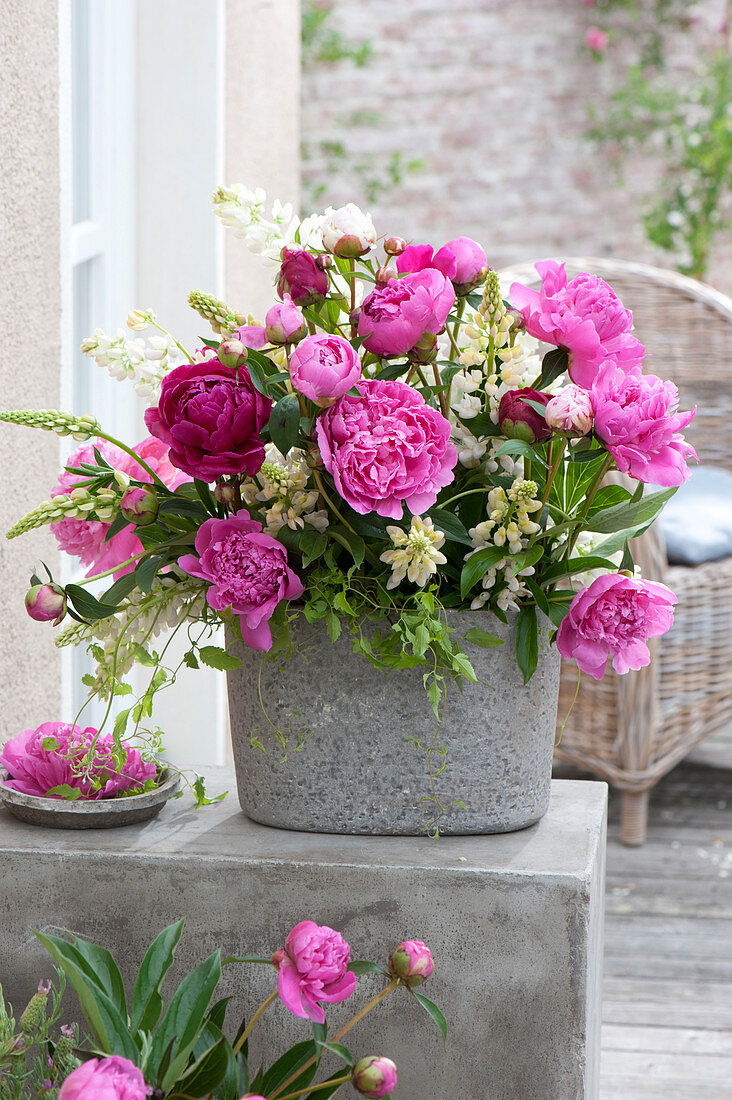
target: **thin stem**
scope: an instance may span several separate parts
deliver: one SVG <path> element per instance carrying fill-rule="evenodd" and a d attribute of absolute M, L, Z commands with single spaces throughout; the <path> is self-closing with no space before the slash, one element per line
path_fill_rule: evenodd
<path fill-rule="evenodd" d="M 233 1047 L 233 1053 L 236 1055 L 248 1038 L 257 1023 L 267 1009 L 279 996 L 278 990 L 274 990 L 259 1007 L 254 1014 L 245 1029 L 240 1036 Z"/>
<path fill-rule="evenodd" d="M 448 416 L 448 409 L 445 391 L 444 392 L 442 381 L 437 364 L 436 362 L 432 364 L 435 381 L 437 388 L 437 395 L 442 414 L 447 420 Z"/>
<path fill-rule="evenodd" d="M 355 279 L 356 275 L 355 268 L 355 261 L 352 257 L 349 262 L 350 272 L 350 311 L 349 316 L 351 340 L 355 338 L 357 331 L 357 324 L 354 319 L 356 299 L 356 284 Z"/>
<path fill-rule="evenodd" d="M 170 337 L 186 359 L 191 363 L 192 357 L 191 355 L 187 350 L 172 334 L 165 329 L 156 321 L 151 321 L 152 325 L 160 332 L 166 336 Z"/>
<path fill-rule="evenodd" d="M 541 503 L 542 509 L 548 500 L 553 482 L 563 458 L 567 442 L 567 437 L 563 435 L 561 438 L 561 444 L 554 456 L 553 451 L 555 444 L 552 439 L 552 455 L 551 466 L 548 472 L 544 491 L 542 496 Z"/>
<path fill-rule="evenodd" d="M 344 1084 L 352 1079 L 352 1073 L 349 1073 L 339 1078 L 335 1078 L 313 1085 L 312 1084 L 302 1089 L 292 1092 L 280 1097 L 280 1100 L 295 1100 L 295 1098 L 326 1088 L 331 1087 L 337 1084 Z"/>

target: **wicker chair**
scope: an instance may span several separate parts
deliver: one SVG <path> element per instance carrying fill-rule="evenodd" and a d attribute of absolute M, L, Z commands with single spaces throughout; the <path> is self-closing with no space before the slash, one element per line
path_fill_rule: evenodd
<path fill-rule="evenodd" d="M 573 709 L 556 748 L 556 758 L 604 778 L 622 791 L 621 838 L 626 845 L 640 845 L 645 841 L 649 790 L 698 743 L 732 724 L 732 557 L 695 567 L 669 566 L 659 528 L 655 525 L 632 545 L 634 558 L 646 578 L 664 581 L 678 596 L 673 630 L 651 644 L 652 660 L 650 667 L 621 677 L 609 672 L 600 683 L 584 677 Z M 633 313 L 635 330 L 647 349 L 646 370 L 674 381 L 679 388 L 682 408 L 697 406 L 697 416 L 685 433 L 704 463 L 732 470 L 732 300 L 702 284 L 672 272 L 617 260 L 573 258 L 565 265 L 570 278 L 580 271 L 591 271 L 608 281 Z M 568 661 L 563 668 L 558 715 L 558 734 L 577 688 L 577 669 Z M 501 272 L 504 287 L 515 281 L 537 286 L 540 280 L 530 263 Z"/>

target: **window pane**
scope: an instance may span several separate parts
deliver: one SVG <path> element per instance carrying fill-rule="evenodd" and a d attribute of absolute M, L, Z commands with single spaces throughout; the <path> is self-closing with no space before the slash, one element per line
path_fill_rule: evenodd
<path fill-rule="evenodd" d="M 90 0 L 72 0 L 71 41 L 72 61 L 71 72 L 72 124 L 72 198 L 74 223 L 91 218 L 90 192 L 91 155 L 90 126 L 91 120 L 90 101 Z"/>

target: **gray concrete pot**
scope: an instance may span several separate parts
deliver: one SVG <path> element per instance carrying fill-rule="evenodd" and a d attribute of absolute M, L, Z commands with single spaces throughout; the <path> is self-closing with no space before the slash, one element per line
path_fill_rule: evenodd
<path fill-rule="evenodd" d="M 525 687 L 514 656 L 514 616 L 506 627 L 485 611 L 448 612 L 459 637 L 476 626 L 505 639 L 502 646 L 485 648 L 463 643 L 481 683 L 466 685 L 463 693 L 451 685 L 443 723 L 434 745 L 446 749 L 445 757 L 432 752 L 432 772 L 445 768 L 433 781 L 440 806 L 433 802 L 427 752 L 438 726 L 424 689 L 422 668 L 382 673 L 351 651 L 350 634 L 332 644 L 320 624 L 311 627 L 302 617 L 294 626 L 295 639 L 304 649 L 282 664 L 272 662 L 240 644 L 228 648 L 243 660 L 241 668 L 227 674 L 233 748 L 240 805 L 248 817 L 260 823 L 287 829 L 346 834 L 419 835 L 435 820 L 441 834 L 476 834 L 510 832 L 538 822 L 548 808 L 559 682 L 559 654 L 548 642 L 549 624 L 540 628 L 539 665 L 529 685 Z"/>

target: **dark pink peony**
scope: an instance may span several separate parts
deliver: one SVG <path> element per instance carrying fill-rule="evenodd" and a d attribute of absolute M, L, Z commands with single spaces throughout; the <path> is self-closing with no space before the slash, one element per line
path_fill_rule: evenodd
<path fill-rule="evenodd" d="M 364 337 L 364 347 L 378 357 L 391 357 L 406 354 L 425 333 L 436 334 L 443 329 L 448 315 L 455 301 L 455 293 L 451 283 L 442 273 L 433 268 L 426 268 L 398 279 L 393 279 L 383 287 L 376 287 L 365 299 L 359 315 L 358 335 Z"/>
<path fill-rule="evenodd" d="M 486 253 L 477 242 L 467 237 L 459 237 L 447 243 L 434 254 L 431 245 L 412 245 L 404 249 L 397 261 L 397 268 L 400 273 L 421 271 L 427 268 L 435 268 L 451 281 L 458 294 L 466 294 L 484 278 L 488 269 Z"/>
<path fill-rule="evenodd" d="M 573 381 L 586 388 L 590 387 L 599 368 L 607 358 L 613 357 L 626 372 L 638 374 L 645 351 L 643 345 L 631 334 L 632 316 L 608 284 L 590 273 L 581 273 L 568 283 L 564 264 L 547 261 L 534 265 L 542 278 L 541 290 L 537 291 L 518 283 L 511 284 L 510 295 L 512 305 L 522 312 L 528 333 L 538 339 L 569 350 L 569 373 Z"/>
<path fill-rule="evenodd" d="M 114 1055 L 99 1059 L 92 1058 L 85 1062 L 70 1074 L 62 1084 L 58 1094 L 58 1100 L 146 1100 L 149 1093 L 141 1071 L 129 1060 L 121 1056 Z"/>
<path fill-rule="evenodd" d="M 343 395 L 361 379 L 361 361 L 356 351 L 346 339 L 337 335 L 319 334 L 306 337 L 293 351 L 289 363 L 290 374 L 294 388 L 311 400 L 319 404 L 331 404 L 333 400 Z"/>
<path fill-rule="evenodd" d="M 678 599 L 666 585 L 617 574 L 599 576 L 589 587 L 575 596 L 557 634 L 557 648 L 564 659 L 574 659 L 581 670 L 598 680 L 602 678 L 609 659 L 616 673 L 622 674 L 649 665 L 650 657 L 647 639 L 665 634 L 673 624 L 673 607 Z"/>
<path fill-rule="evenodd" d="M 112 735 L 97 736 L 98 731 L 92 727 L 84 728 L 59 722 L 47 722 L 33 730 L 29 729 L 5 742 L 0 753 L 0 763 L 9 775 L 6 785 L 25 794 L 44 796 L 55 787 L 66 784 L 82 791 L 82 797 L 95 800 L 112 797 L 122 791 L 140 786 L 156 776 L 156 765 L 143 760 L 139 751 L 132 748 L 124 748 L 125 762 L 118 768 L 113 755 L 114 743 Z M 97 787 L 85 776 L 79 774 L 82 768 L 86 769 L 85 757 L 96 737 L 89 773 L 92 780 L 102 781 L 101 787 Z"/>
<path fill-rule="evenodd" d="M 354 992 L 357 976 L 348 970 L 351 949 L 340 933 L 326 926 L 318 926 L 315 922 L 306 920 L 299 923 L 288 934 L 283 951 L 276 952 L 279 996 L 286 1007 L 296 1016 L 323 1023 L 325 1018 L 321 1004 L 341 1002 Z"/>
<path fill-rule="evenodd" d="M 552 433 L 543 415 L 526 402 L 531 401 L 546 406 L 550 398 L 550 394 L 528 387 L 506 391 L 501 398 L 498 411 L 499 423 L 501 430 L 507 438 L 514 438 L 532 443 L 548 438 Z"/>
<path fill-rule="evenodd" d="M 302 306 L 311 304 L 326 296 L 328 291 L 328 276 L 318 265 L 315 257 L 305 249 L 294 247 L 285 247 L 282 251 L 282 261 L 277 283 L 277 291 L 282 299 L 288 293 L 295 305 Z"/>
<path fill-rule="evenodd" d="M 696 410 L 678 414 L 678 390 L 674 384 L 652 375 L 628 375 L 611 360 L 599 370 L 590 392 L 595 421 L 594 430 L 598 438 L 604 443 L 620 471 L 642 482 L 666 486 L 678 486 L 689 478 L 688 459 L 697 457 L 693 447 L 679 434 L 693 419 Z"/>
<path fill-rule="evenodd" d="M 344 396 L 322 414 L 316 424 L 317 440 L 325 466 L 332 475 L 338 492 L 354 510 L 362 514 L 374 511 L 384 517 L 401 519 L 404 504 L 414 514 L 421 514 L 434 504 L 440 489 L 453 481 L 458 452 L 450 439 L 450 424 L 440 412 L 428 405 L 416 390 L 402 382 L 371 379 L 358 382 L 359 396 Z"/>
<path fill-rule="evenodd" d="M 185 572 L 210 582 L 205 596 L 211 607 L 219 611 L 229 607 L 240 617 L 242 639 L 251 649 L 268 651 L 272 646 L 272 638 L 269 620 L 280 601 L 294 599 L 302 594 L 304 586 L 287 565 L 287 550 L 278 540 L 262 532 L 262 525 L 244 510 L 225 519 L 209 519 L 202 524 L 195 538 L 196 555 L 190 554 L 181 557 L 177 563 Z"/>
<path fill-rule="evenodd" d="M 252 383 L 246 366 L 235 371 L 210 358 L 205 362 L 181 365 L 168 373 L 163 380 L 158 407 L 149 407 L 144 416 L 149 432 L 168 446 L 171 464 L 192 476 L 210 482 L 219 477 L 245 472 L 253 476 L 264 462 L 264 445 L 258 435 L 270 416 L 272 401 L 258 392 Z"/>

